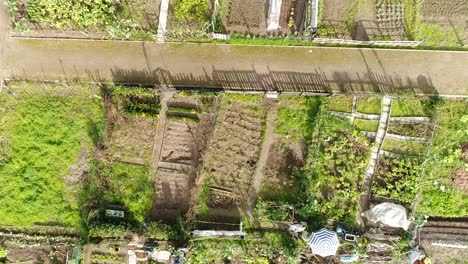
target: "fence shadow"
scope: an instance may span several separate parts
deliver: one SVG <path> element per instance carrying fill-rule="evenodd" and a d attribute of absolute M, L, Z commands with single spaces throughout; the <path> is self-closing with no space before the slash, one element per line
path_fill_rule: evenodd
<path fill-rule="evenodd" d="M 166 70 L 159 68 L 152 70 L 128 70 L 116 67 L 111 70 L 113 83 L 155 84 L 165 87 L 206 88 L 219 88 L 227 90 L 244 91 L 263 91 L 296 92 L 331 93 L 335 92 L 346 93 L 363 93 L 367 92 L 380 93 L 413 93 L 431 95 L 437 95 L 438 91 L 434 86 L 430 76 L 421 74 L 415 78 L 393 74 L 383 74 L 370 71 L 362 73 L 358 72 L 345 72 L 337 71 L 328 75 L 319 69 L 315 69 L 311 72 L 279 71 L 268 70 L 267 72 L 258 72 L 253 68 L 249 70 L 218 70 L 213 65 L 211 69 L 203 69 L 203 74 L 197 75 L 180 73 L 174 74 Z"/>

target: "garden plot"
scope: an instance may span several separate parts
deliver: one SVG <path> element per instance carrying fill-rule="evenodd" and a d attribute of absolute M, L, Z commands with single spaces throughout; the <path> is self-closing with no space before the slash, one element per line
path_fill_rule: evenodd
<path fill-rule="evenodd" d="M 419 209 L 426 214 L 433 216 L 452 217 L 462 217 L 468 215 L 468 195 L 466 190 L 467 178 L 467 172 L 468 150 L 467 143 L 468 133 L 467 129 L 468 107 L 468 103 L 465 99 L 453 100 L 445 99 L 437 105 L 434 116 L 435 120 L 435 129 L 431 147 L 427 159 L 425 171 L 421 188 L 421 199 Z"/>
<path fill-rule="evenodd" d="M 48 85 L 40 83 L 28 83 L 10 82 L 4 87 L 0 96 L 0 130 L 2 150 L 0 154 L 0 204 L 0 225 L 14 225 L 29 226 L 37 224 L 67 226 L 78 226 L 80 222 L 80 208 L 79 199 L 81 188 L 86 180 L 86 175 L 89 171 L 88 163 L 96 142 L 99 137 L 98 128 L 103 125 L 104 113 L 98 87 L 74 84 L 60 84 Z"/>
<path fill-rule="evenodd" d="M 267 9 L 264 0 L 247 0 L 243 1 L 233 0 L 226 0 L 225 6 L 226 10 L 226 16 L 223 20 L 223 24 L 228 32 L 247 32 L 255 34 L 265 34 L 267 29 L 266 20 L 268 10 Z"/>
<path fill-rule="evenodd" d="M 307 174 L 304 168 L 306 162 L 307 146 L 315 126 L 315 121 L 321 101 L 320 97 L 305 97 L 282 95 L 279 101 L 272 102 L 273 106 L 268 107 L 268 122 L 273 114 L 273 123 L 267 123 L 267 131 L 265 141 L 271 140 L 268 151 L 265 153 L 262 148 L 262 155 L 266 155 L 264 167 L 261 179 L 261 186 L 255 206 L 254 214 L 262 225 L 268 226 L 269 221 L 291 221 L 292 217 L 292 208 L 298 210 L 304 207 L 304 203 L 307 199 L 307 191 L 304 187 L 307 178 Z M 304 213 L 299 217 L 305 221 L 310 216 Z M 272 133 L 269 132 L 271 128 Z"/>
<path fill-rule="evenodd" d="M 380 157 L 378 162 L 376 171 L 372 185 L 372 198 L 375 200 L 382 200 L 386 201 L 391 200 L 409 205 L 413 203 L 416 195 L 421 173 L 421 161 L 413 158 L 390 158 Z"/>
<path fill-rule="evenodd" d="M 129 39 L 147 39 L 157 32 L 160 2 L 160 0 L 143 1 L 141 0 L 119 1 L 120 2 L 110 1 L 70 2 L 65 3 L 55 0 L 51 1 L 39 0 L 8 0 L 11 26 L 13 31 L 13 35 L 37 37 L 96 38 Z"/>
<path fill-rule="evenodd" d="M 104 214 L 104 210 L 109 206 L 125 206 L 125 216 L 123 220 L 132 223 L 142 223 L 148 218 L 152 204 L 153 186 L 153 172 L 150 166 L 154 141 L 155 132 L 160 106 L 160 99 L 154 89 L 138 87 L 115 87 L 111 86 L 102 88 L 105 100 L 106 114 L 106 127 L 96 128 L 101 133 L 96 145 L 97 154 L 92 164 L 84 190 L 83 200 L 86 213 L 92 215 L 98 211 L 98 216 L 94 220 L 100 224 L 109 220 Z M 90 225 L 95 224 L 91 221 Z"/>
<path fill-rule="evenodd" d="M 351 226 L 355 226 L 358 207 L 358 200 L 362 190 L 362 184 L 370 154 L 370 141 L 358 133 L 354 133 L 354 129 L 349 121 L 331 115 L 327 113 L 322 113 L 317 121 L 317 125 L 320 129 L 320 133 L 314 136 L 319 148 L 311 154 L 311 166 L 313 173 L 310 183 L 310 189 L 314 191 L 315 195 L 312 199 L 316 203 L 318 212 L 321 218 L 332 220 L 347 224 Z"/>
<path fill-rule="evenodd" d="M 251 196 L 253 179 L 258 159 L 264 127 L 265 110 L 263 106 L 263 100 L 262 96 L 227 94 L 223 99 L 214 134 L 205 160 L 204 171 L 204 185 L 197 210 L 199 217 L 212 219 L 222 217 L 224 212 L 229 213 L 235 212 L 237 207 L 240 210 L 245 209 Z"/>
<path fill-rule="evenodd" d="M 160 157 L 157 165 L 156 184 L 156 193 L 152 213 L 152 217 L 156 219 L 175 220 L 177 215 L 185 214 L 189 208 L 193 184 L 198 172 L 201 156 L 204 152 L 214 124 L 214 112 L 215 103 L 217 98 L 215 94 L 201 94 L 197 96 L 182 96 L 179 94 L 169 100 L 167 114 L 168 120 L 165 127 Z"/>
<path fill-rule="evenodd" d="M 430 117 L 437 102 L 436 99 L 409 97 L 404 97 L 399 99 L 393 100 L 390 115 L 390 119 L 385 138 L 381 148 L 385 153 L 389 152 L 401 156 L 407 155 L 412 156 L 424 156 L 427 148 L 427 145 L 431 135 L 431 129 L 432 125 Z"/>

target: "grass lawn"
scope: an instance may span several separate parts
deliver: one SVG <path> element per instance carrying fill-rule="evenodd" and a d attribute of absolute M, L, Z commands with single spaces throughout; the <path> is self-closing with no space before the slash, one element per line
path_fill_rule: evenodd
<path fill-rule="evenodd" d="M 298 263 L 300 248 L 304 246 L 300 240 L 293 239 L 287 232 L 267 232 L 253 231 L 248 233 L 244 240 L 211 239 L 194 241 L 189 245 L 189 252 L 187 256 L 188 263 L 271 263 L 270 261 L 277 263 Z"/>
<path fill-rule="evenodd" d="M 394 100 L 392 103 L 391 113 L 390 117 L 408 117 L 412 116 L 416 117 L 419 116 L 424 117 L 429 115 L 424 111 L 424 109 L 423 105 L 420 99 L 416 98 L 402 98 L 400 99 Z"/>
<path fill-rule="evenodd" d="M 435 112 L 436 126 L 429 157 L 430 161 L 426 163 L 427 165 L 421 192 L 422 198 L 419 209 L 425 213 L 432 216 L 459 217 L 468 215 L 468 193 L 462 189 L 463 183 L 462 172 L 467 173 L 467 158 L 466 147 L 462 150 L 462 146 L 468 142 L 468 101 L 464 100 L 445 100 L 438 105 Z"/>
<path fill-rule="evenodd" d="M 117 162 L 101 162 L 98 166 L 98 175 L 101 185 L 105 184 L 109 185 L 107 189 L 101 189 L 102 201 L 104 206 L 107 204 L 120 204 L 126 206 L 130 214 L 130 218 L 140 223 L 144 221 L 149 214 L 152 204 L 152 200 L 154 189 L 153 183 L 152 181 L 153 175 L 149 166 L 143 166 L 128 164 Z"/>
<path fill-rule="evenodd" d="M 275 122 L 275 133 L 285 135 L 293 141 L 297 141 L 306 135 L 311 133 L 314 125 L 314 120 L 318 111 L 318 108 L 320 104 L 320 98 L 316 97 L 303 97 L 283 95 L 280 100 L 278 111 L 278 118 Z"/>
<path fill-rule="evenodd" d="M 375 132 L 378 130 L 379 122 L 380 121 L 374 120 L 356 119 L 355 118 L 354 127 L 357 129 L 363 131 Z"/>
<path fill-rule="evenodd" d="M 382 148 L 383 150 L 403 155 L 420 156 L 424 155 L 426 150 L 426 143 L 422 142 L 410 141 L 406 141 L 398 140 L 390 138 L 386 138 L 382 144 Z"/>
<path fill-rule="evenodd" d="M 86 163 L 88 157 L 94 146 L 93 141 L 97 139 L 96 133 L 98 127 L 102 124 L 104 115 L 102 100 L 95 96 L 97 91 L 87 86 L 75 85 L 68 86 L 21 83 L 10 83 L 0 95 L 0 132 L 4 151 L 0 155 L 0 194 L 0 224 L 7 225 L 57 224 L 67 226 L 76 226 L 80 223 L 79 214 L 80 209 L 77 194 L 79 187 L 76 183 L 80 181 L 81 175 L 75 164 Z M 72 172 L 72 166 L 77 168 Z"/>
<path fill-rule="evenodd" d="M 331 98 L 331 101 L 329 107 L 330 110 L 340 112 L 346 112 L 350 113 L 352 112 L 353 100 L 353 96 L 335 96 Z"/>
<path fill-rule="evenodd" d="M 359 98 L 357 105 L 357 112 L 367 114 L 374 114 L 379 115 L 381 112 L 381 98 L 372 96 L 373 97 L 369 97 Z"/>

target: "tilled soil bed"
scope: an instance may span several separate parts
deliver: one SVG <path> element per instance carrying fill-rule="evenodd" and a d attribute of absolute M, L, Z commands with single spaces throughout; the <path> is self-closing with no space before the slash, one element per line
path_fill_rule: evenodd
<path fill-rule="evenodd" d="M 206 200 L 206 205 L 210 208 L 227 208 L 244 207 L 251 196 L 253 180 L 257 164 L 263 130 L 265 111 L 262 105 L 262 96 L 234 96 L 226 95 L 223 101 L 220 114 L 217 120 L 217 124 L 208 154 L 204 170 L 205 176 L 205 185 L 208 186 L 208 196 Z"/>

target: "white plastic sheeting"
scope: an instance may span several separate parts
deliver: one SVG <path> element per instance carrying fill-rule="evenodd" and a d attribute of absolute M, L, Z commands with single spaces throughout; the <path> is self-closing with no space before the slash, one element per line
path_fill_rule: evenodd
<path fill-rule="evenodd" d="M 396 204 L 386 202 L 376 205 L 368 211 L 362 214 L 370 221 L 376 224 L 380 222 L 385 225 L 391 227 L 400 227 L 407 231 L 410 223 L 407 219 L 407 215 L 406 210 L 403 206 Z"/>
<path fill-rule="evenodd" d="M 267 22 L 267 30 L 276 30 L 280 28 L 279 22 L 280 14 L 281 10 L 282 0 L 270 0 L 269 10 Z"/>

